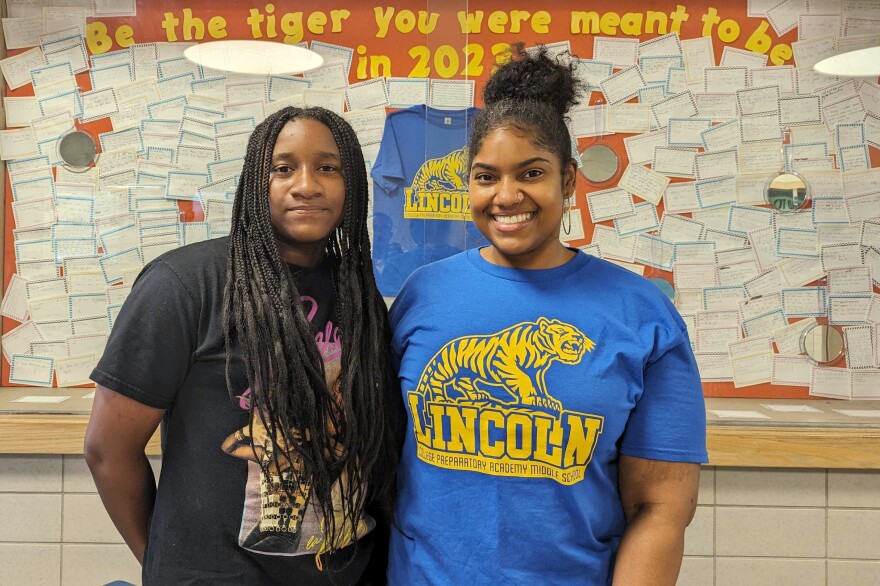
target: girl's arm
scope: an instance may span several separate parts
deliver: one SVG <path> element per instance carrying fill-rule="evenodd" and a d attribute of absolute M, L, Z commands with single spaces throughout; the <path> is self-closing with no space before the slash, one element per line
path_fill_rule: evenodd
<path fill-rule="evenodd" d="M 145 454 L 145 447 L 159 425 L 166 410 L 147 406 L 98 384 L 96 391 L 93 407 L 85 438 L 84 451 L 85 457 L 106 510 L 124 540 L 138 560 L 142 564 L 152 510 L 155 499 L 156 485 L 152 469 Z"/>
<path fill-rule="evenodd" d="M 613 584 L 631 586 L 647 585 L 656 586 L 675 586 L 683 555 L 685 530 L 695 514 L 700 470 L 700 464 L 668 462 L 621 455 L 619 469 L 619 489 L 626 520 L 626 526 L 616 558 Z"/>

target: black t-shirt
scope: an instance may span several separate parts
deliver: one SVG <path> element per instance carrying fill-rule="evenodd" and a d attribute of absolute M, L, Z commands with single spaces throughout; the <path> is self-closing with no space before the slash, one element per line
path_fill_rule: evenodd
<path fill-rule="evenodd" d="M 147 405 L 166 410 L 167 433 L 161 473 L 144 562 L 144 585 L 193 584 L 347 584 L 356 582 L 367 563 L 373 544 L 373 518 L 365 517 L 357 527 L 358 543 L 333 556 L 321 555 L 324 571 L 318 571 L 315 558 L 323 544 L 319 507 L 309 498 L 289 503 L 283 487 L 301 487 L 309 495 L 308 478 L 298 473 L 297 462 L 282 471 L 270 465 L 266 474 L 255 459 L 271 460 L 271 444 L 257 416 L 250 435 L 247 382 L 242 363 L 236 360 L 231 377 L 237 397 L 230 399 L 225 378 L 225 354 L 221 315 L 228 238 L 221 238 L 187 246 L 165 254 L 147 265 L 138 278 L 115 323 L 104 354 L 91 376 L 97 383 Z M 341 340 L 334 319 L 334 296 L 329 265 L 325 263 L 312 269 L 291 267 L 325 363 L 329 385 L 338 378 Z M 356 547 L 355 559 L 340 572 L 327 572 L 349 561 Z"/>

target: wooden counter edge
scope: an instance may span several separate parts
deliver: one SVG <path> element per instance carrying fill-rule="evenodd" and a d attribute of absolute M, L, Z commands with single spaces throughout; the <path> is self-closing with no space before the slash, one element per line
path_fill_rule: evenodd
<path fill-rule="evenodd" d="M 708 425 L 707 430 L 707 444 L 711 466 L 728 467 L 809 468 L 880 469 L 880 428 L 848 427 L 737 426 L 724 426 Z"/>
<path fill-rule="evenodd" d="M 880 469 L 880 428 L 828 427 L 736 426 L 708 425 L 707 430 L 707 442 L 711 466 L 726 467 L 812 468 Z M 88 415 L 22 414 L 0 414 L 0 454 L 50 454 L 81 455 L 84 435 L 88 419 Z M 158 432 L 147 446 L 147 455 L 160 455 Z"/>
<path fill-rule="evenodd" d="M 24 414 L 2 413 L 0 417 L 0 455 L 13 454 L 43 454 L 82 455 L 84 437 L 89 415 L 53 414 Z M 161 455 L 158 429 L 147 446 L 146 453 L 150 456 Z"/>

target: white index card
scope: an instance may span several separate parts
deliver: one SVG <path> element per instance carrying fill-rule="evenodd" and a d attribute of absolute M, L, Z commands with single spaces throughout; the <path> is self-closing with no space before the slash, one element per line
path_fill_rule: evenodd
<path fill-rule="evenodd" d="M 779 100 L 780 98 L 778 86 L 769 85 L 771 86 L 753 87 L 737 91 L 736 93 L 740 116 L 770 113 L 779 111 Z"/>
<path fill-rule="evenodd" d="M 596 223 L 633 214 L 634 210 L 632 198 L 628 192 L 618 187 L 594 192 L 587 195 L 587 202 L 592 222 Z"/>
<path fill-rule="evenodd" d="M 812 373 L 812 363 L 807 356 L 794 356 L 774 355 L 773 358 L 771 383 L 777 385 L 784 385 L 805 387 L 809 387 Z M 799 410 L 791 410 L 795 413 Z"/>
<path fill-rule="evenodd" d="M 39 38 L 43 32 L 43 21 L 42 17 L 28 17 L 16 18 L 2 18 L 2 24 L 5 46 L 8 49 L 17 49 L 35 46 L 39 44 Z"/>
<path fill-rule="evenodd" d="M 386 86 L 384 78 L 373 79 L 349 85 L 346 91 L 346 98 L 349 110 L 357 110 L 382 106 L 388 106 L 389 101 L 386 91 Z"/>
<path fill-rule="evenodd" d="M 9 378 L 10 382 L 45 387 L 50 387 L 53 385 L 54 373 L 54 359 L 50 357 L 16 354 L 12 356 Z"/>
<path fill-rule="evenodd" d="M 838 399 L 851 399 L 851 371 L 839 368 L 814 366 L 811 379 L 809 394 L 813 396 Z"/>
<path fill-rule="evenodd" d="M 669 185 L 670 179 L 662 174 L 641 165 L 628 165 L 619 182 L 619 187 L 655 205 L 659 203 L 667 186 Z"/>
<path fill-rule="evenodd" d="M 404 78 L 388 78 L 386 82 L 386 88 L 388 100 L 390 107 L 403 108 L 421 104 L 427 104 L 429 99 L 429 85 L 428 80 L 424 80 Z"/>
<path fill-rule="evenodd" d="M 726 67 L 707 67 L 704 71 L 704 90 L 707 92 L 711 91 L 724 93 L 735 92 L 744 89 L 748 86 L 749 72 L 748 68 L 744 66 L 740 66 L 732 67 L 728 66 Z"/>
<path fill-rule="evenodd" d="M 28 316 L 27 293 L 26 285 L 28 281 L 17 274 L 13 274 L 0 306 L 0 314 L 20 322 L 25 322 Z"/>
<path fill-rule="evenodd" d="M 639 49 L 639 43 L 638 39 L 631 39 L 612 37 L 598 37 L 594 37 L 593 48 L 593 59 L 599 61 L 606 61 L 612 63 L 614 67 L 622 69 L 636 64 L 636 60 Z"/>
<path fill-rule="evenodd" d="M 716 65 L 714 55 L 715 55 L 711 37 L 707 36 L 684 40 L 681 42 L 685 63 L 686 78 L 689 83 L 702 83 L 705 69 Z"/>
<path fill-rule="evenodd" d="M 660 102 L 650 105 L 654 114 L 656 125 L 660 128 L 665 128 L 668 124 L 669 118 L 686 118 L 698 116 L 698 109 L 693 95 L 690 91 L 686 91 L 667 98 Z"/>
<path fill-rule="evenodd" d="M 348 84 L 347 68 L 343 62 L 335 61 L 304 73 L 303 77 L 311 82 L 311 89 L 339 90 L 345 88 Z"/>
<path fill-rule="evenodd" d="M 638 91 L 646 86 L 640 70 L 637 66 L 632 66 L 623 70 L 600 82 L 600 85 L 608 103 L 612 105 L 624 102 L 629 99 L 637 95 Z"/>
<path fill-rule="evenodd" d="M 36 68 L 41 67 L 47 64 L 45 57 L 40 47 L 34 47 L 34 48 L 20 54 L 0 60 L 0 69 L 10 89 L 15 89 L 31 83 L 30 70 Z"/>
<path fill-rule="evenodd" d="M 442 109 L 462 109 L 472 107 L 474 102 L 475 84 L 474 80 L 442 80 L 432 79 L 429 86 L 430 92 L 430 106 Z"/>
<path fill-rule="evenodd" d="M 725 67 L 733 67 L 744 66 L 751 70 L 766 66 L 768 57 L 764 55 L 748 50 L 736 48 L 728 45 L 723 48 L 720 62 L 720 66 Z"/>
<path fill-rule="evenodd" d="M 58 384 L 61 387 L 73 386 L 87 384 L 92 382 L 89 377 L 96 363 L 95 356 L 91 354 L 86 354 L 55 359 L 55 373 Z"/>
<path fill-rule="evenodd" d="M 117 112 L 119 108 L 113 87 L 80 94 L 82 111 L 81 116 L 83 121 L 89 121 L 109 116 Z"/>

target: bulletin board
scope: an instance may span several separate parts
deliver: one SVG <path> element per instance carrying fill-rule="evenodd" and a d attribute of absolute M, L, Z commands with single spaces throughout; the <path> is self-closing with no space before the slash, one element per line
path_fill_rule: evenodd
<path fill-rule="evenodd" d="M 2 384 L 66 386 L 84 382 L 138 267 L 166 250 L 228 232 L 230 201 L 250 124 L 283 105 L 319 104 L 339 109 L 355 126 L 369 161 L 375 156 L 383 123 L 402 80 L 425 80 L 425 101 L 436 107 L 481 106 L 481 88 L 511 41 L 545 45 L 578 59 L 578 74 L 593 90 L 570 115 L 578 152 L 597 142 L 611 147 L 620 158 L 619 169 L 609 181 L 592 185 L 579 175 L 565 243 L 676 285 L 676 304 L 687 322 L 698 360 L 714 376 L 703 379 L 706 396 L 781 398 L 863 398 L 864 388 L 880 388 L 878 325 L 880 314 L 880 91 L 877 80 L 848 80 L 814 74 L 812 64 L 837 52 L 880 45 L 880 5 L 869 0 L 622 1 L 615 4 L 562 0 L 549 7 L 489 0 L 334 4 L 310 1 L 289 4 L 225 0 L 174 2 L 151 0 L 8 0 L 4 31 L 8 51 L 4 61 L 6 130 L 0 140 L 0 154 L 6 162 Z M 180 54 L 188 44 L 222 39 L 256 39 L 308 45 L 326 57 L 319 73 L 256 80 L 195 70 Z M 815 369 L 794 347 L 800 327 L 830 320 L 845 329 L 853 353 L 831 367 L 844 383 L 831 390 L 825 369 Z M 784 166 L 809 178 L 815 197 L 806 214 L 778 215 L 763 202 L 763 184 Z M 98 169 L 75 177 L 58 166 L 51 144 L 72 126 L 101 139 Z M 69 315 L 43 332 L 29 317 L 33 303 L 48 316 L 66 300 Z M 816 294 L 823 308 L 783 303 L 783 290 L 794 300 Z M 117 260 L 119 242 L 134 244 L 129 261 Z M 12 375 L 11 355 L 19 355 L 19 369 L 42 381 Z M 107 215 L 104 205 L 121 206 L 124 187 L 129 207 Z M 56 274 L 39 261 L 51 249 Z M 25 218 L 35 232 L 16 231 L 18 218 Z M 41 283 L 28 288 L 22 270 Z M 65 226 L 80 223 L 91 236 Z M 53 207 L 45 214 L 33 200 Z"/>

